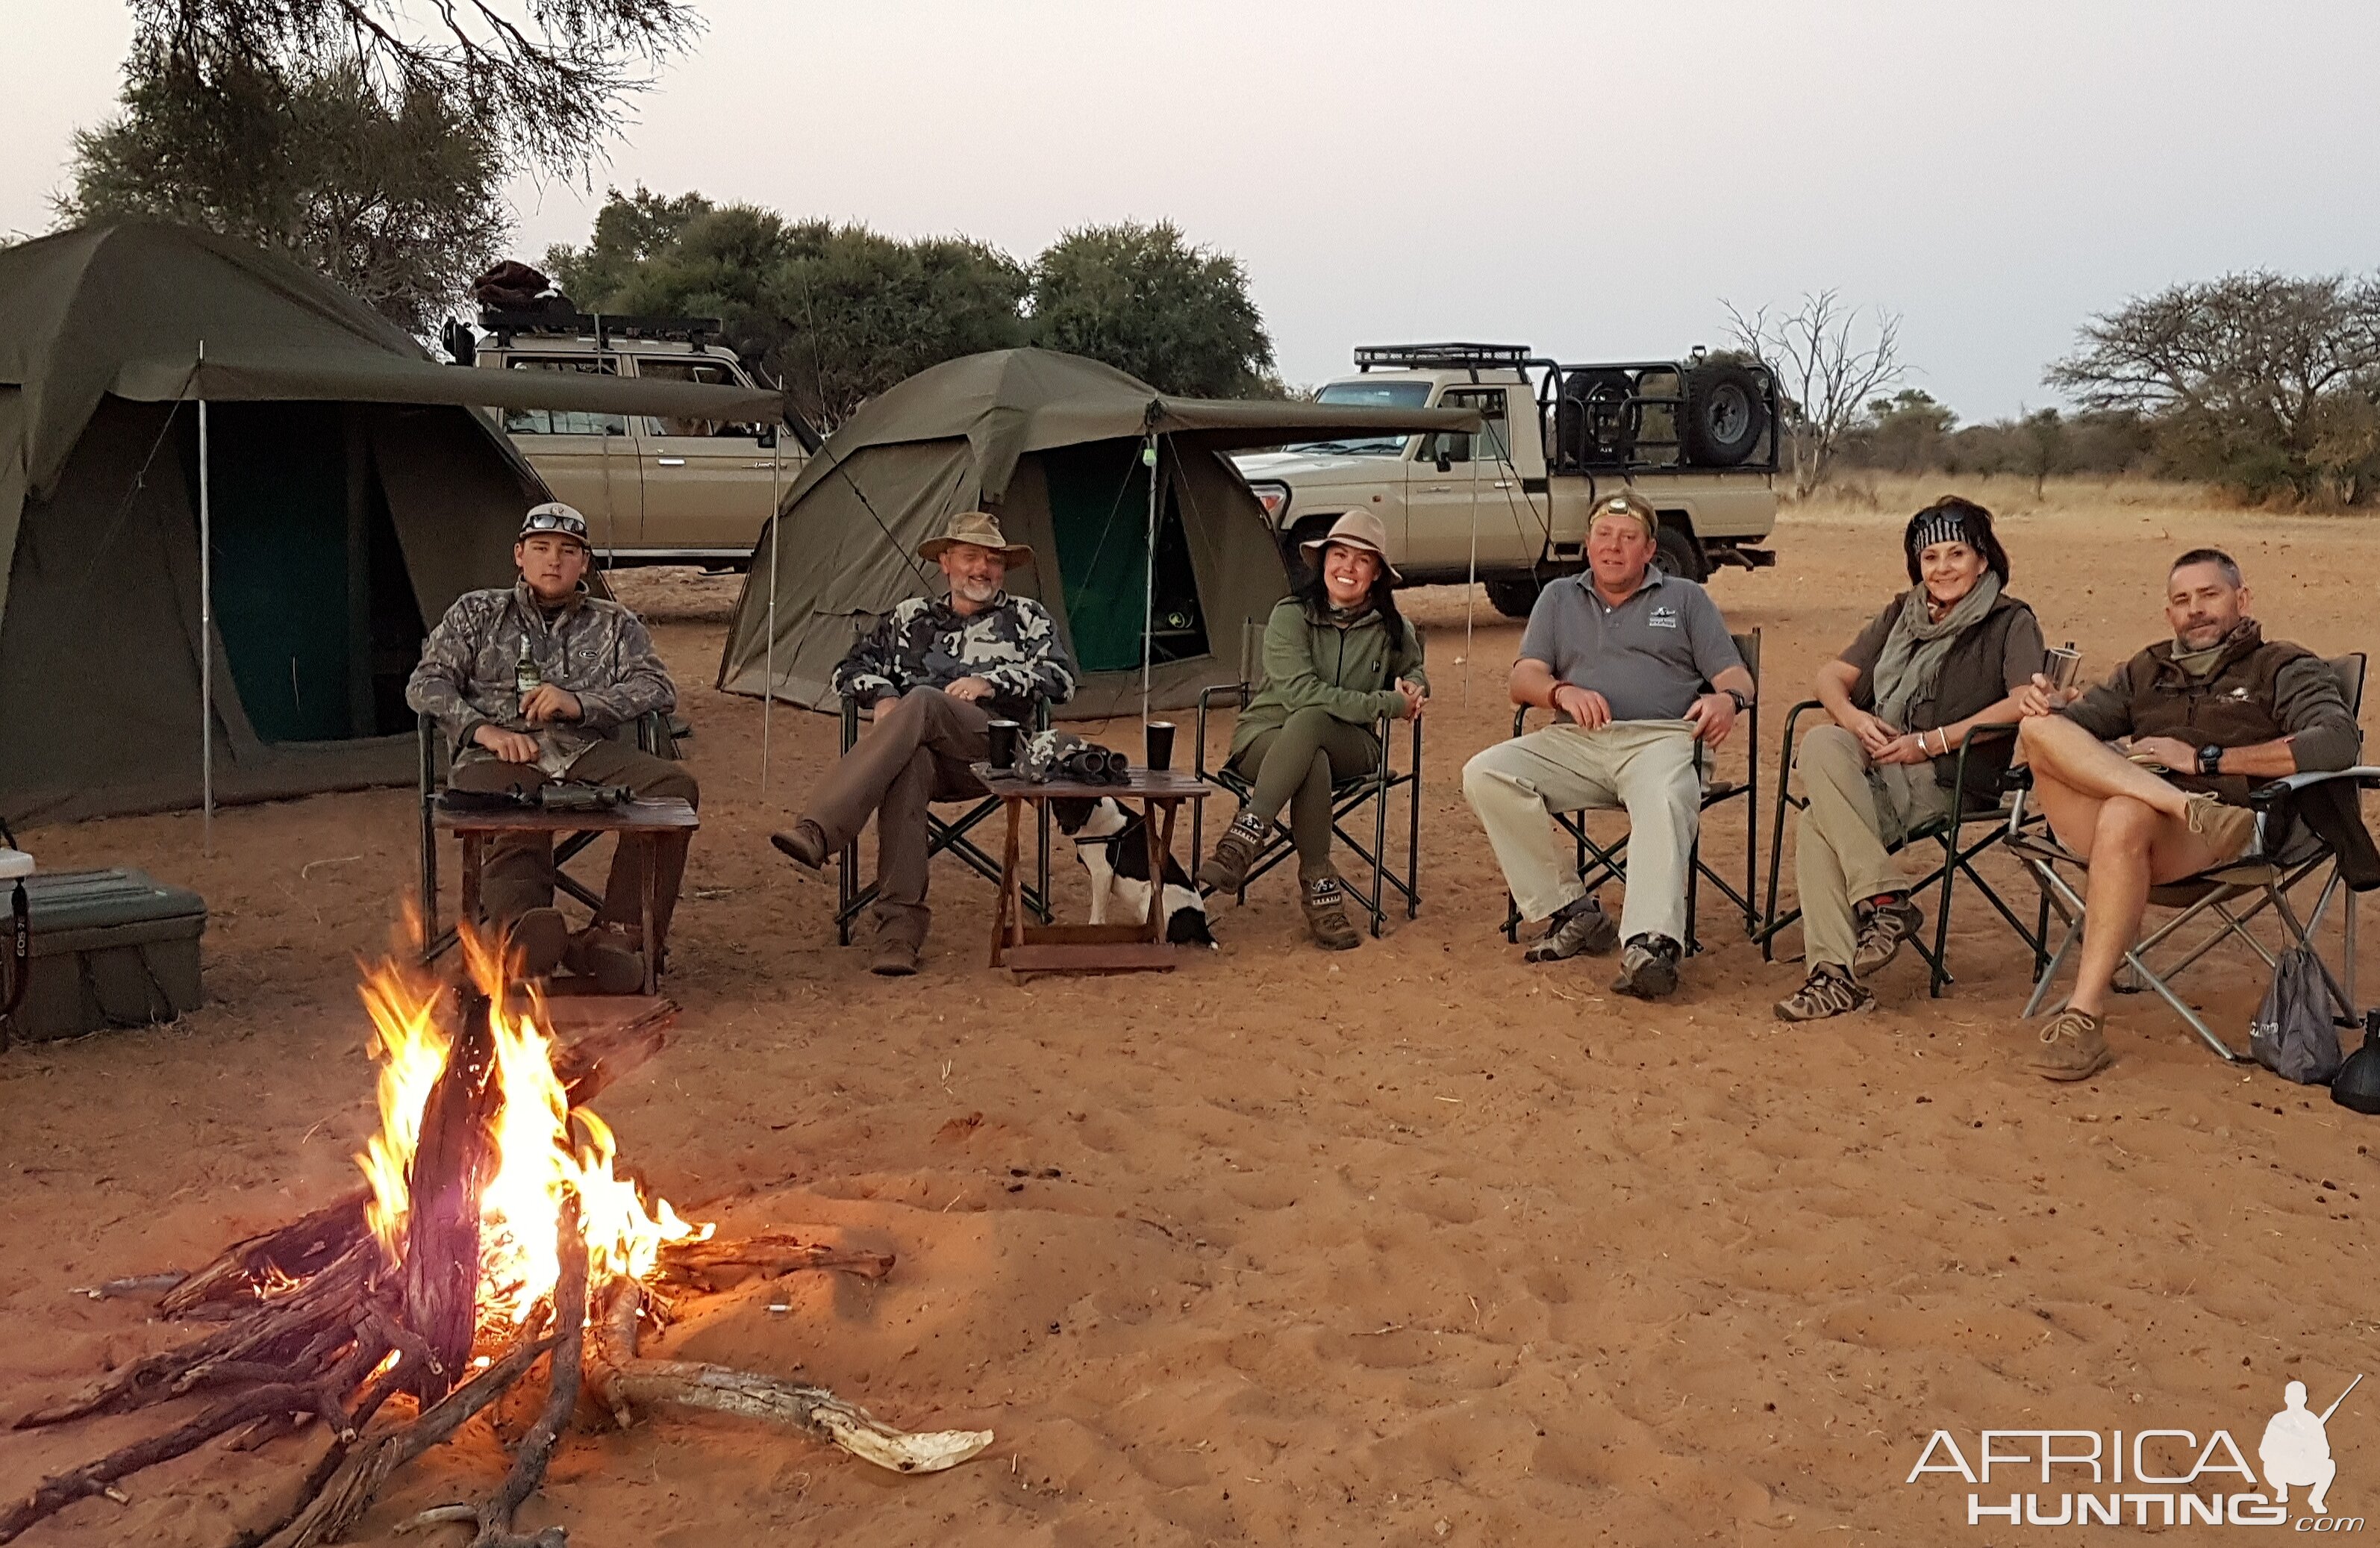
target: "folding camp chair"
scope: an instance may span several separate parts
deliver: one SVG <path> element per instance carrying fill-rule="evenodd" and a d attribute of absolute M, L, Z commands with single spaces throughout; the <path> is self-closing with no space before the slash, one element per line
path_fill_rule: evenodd
<path fill-rule="evenodd" d="M 1370 932 L 1376 939 L 1381 935 L 1390 888 L 1403 897 L 1409 920 L 1417 915 L 1419 798 L 1423 737 L 1421 717 L 1402 722 L 1408 728 L 1408 759 L 1402 772 L 1395 767 L 1392 735 L 1395 719 L 1384 716 L 1373 727 L 1381 753 L 1374 771 L 1335 783 L 1331 793 L 1332 835 L 1371 869 L 1369 894 L 1347 893 L 1370 917 Z M 1235 709 L 1245 709 L 1256 687 L 1245 678 L 1240 682 L 1209 686 L 1200 691 L 1197 712 L 1195 768 L 1198 776 L 1222 786 L 1245 803 L 1253 792 L 1253 783 L 1227 765 L 1210 770 L 1207 764 L 1208 727 L 1212 705 L 1228 699 Z M 1246 885 L 1283 862 L 1295 851 L 1287 822 L 1276 817 L 1236 896 L 1245 904 Z M 1389 811 L 1390 795 L 1401 787 L 1407 791 L 1406 855 L 1402 875 L 1389 862 Z M 1368 805 L 1373 809 L 1369 847 L 1349 833 L 1342 823 Z M 1195 864 L 1202 853 L 1204 803 L 1194 803 L 1191 853 Z"/>
<path fill-rule="evenodd" d="M 971 832 L 1002 809 L 999 798 L 987 797 L 977 801 L 953 819 L 946 820 L 929 811 L 928 859 L 947 850 L 997 887 L 1002 884 L 1002 865 L 970 839 Z M 840 944 L 850 945 L 856 919 L 879 897 L 880 888 L 875 881 L 862 884 L 858 877 L 858 843 L 856 836 L 842 851 L 838 875 L 838 898 L 835 920 Z M 1046 803 L 1036 803 L 1041 814 L 1038 827 L 1037 884 L 1022 888 L 1025 905 L 1045 924 L 1052 918 L 1047 900 L 1050 887 L 1050 837 Z M 841 751 L 846 754 L 856 745 L 860 733 L 860 704 L 856 698 L 846 695 L 841 701 Z M 1050 729 L 1050 714 L 1047 702 L 1036 701 L 1030 730 L 1037 733 Z"/>
<path fill-rule="evenodd" d="M 434 821 L 437 800 L 452 765 L 441 730 L 431 716 L 418 714 L 420 895 L 422 913 L 423 963 L 433 959 L 456 944 L 456 930 L 438 926 L 439 863 Z M 633 737 L 639 751 L 675 762 L 678 754 L 670 713 L 657 710 L 612 729 L 607 735 L 617 741 Z M 592 910 L 601 911 L 602 897 L 563 868 L 602 835 L 599 832 L 573 832 L 553 847 L 555 889 Z"/>
<path fill-rule="evenodd" d="M 2341 771 L 2300 773 L 2268 782 L 2252 791 L 2249 801 L 2258 813 L 2256 839 L 2243 858 L 2191 877 L 2150 888 L 2149 905 L 2177 910 L 2175 917 L 2144 934 L 2124 952 L 2124 964 L 2136 986 L 2152 990 L 2170 1006 L 2211 1050 L 2230 1063 L 2249 1063 L 2249 1056 L 2234 1050 L 2171 987 L 2172 981 L 2224 941 L 2237 939 L 2271 969 L 2279 959 L 2247 926 L 2268 909 L 2282 927 L 2282 952 L 2304 946 L 2313 954 L 2343 1024 L 2352 1024 L 2357 1015 L 2353 994 L 2356 919 L 2351 894 L 2343 906 L 2341 973 L 2334 974 L 2313 942 L 2327 909 L 2347 885 L 2336 856 L 2303 822 L 2282 817 L 2305 792 L 2347 780 L 2360 792 L 2380 788 L 2380 768 L 2358 767 Z M 2023 860 L 2043 889 L 2046 908 L 2054 908 L 2066 926 L 2059 947 L 2045 960 L 2022 1015 L 2030 1018 L 2043 1008 L 2051 986 L 2082 939 L 2086 914 L 2084 892 L 2067 879 L 2068 870 L 2087 876 L 2088 863 L 2061 846 L 2046 823 L 2022 829 L 2032 782 L 2028 771 L 2012 771 L 2020 792 L 2010 819 L 2008 847 Z M 2219 922 L 2214 932 L 2170 963 L 2153 968 L 2149 956 L 2194 921 L 2211 916 Z M 2366 659 L 2359 652 L 2330 661 L 2351 713 L 2359 714 Z M 2287 895 L 2310 879 L 2320 883 L 2313 908 L 2301 918 Z M 2266 853 L 2267 840 L 2277 840 L 2277 853 Z"/>
<path fill-rule="evenodd" d="M 1760 662 L 1762 630 L 1730 636 L 1755 686 L 1755 701 L 1741 718 L 1736 732 L 1746 750 L 1746 776 L 1741 781 L 1716 776 L 1708 746 L 1697 742 L 1694 760 L 1703 788 L 1698 810 L 1703 814 L 1735 799 L 1746 801 L 1744 887 L 1740 892 L 1708 865 L 1702 856 L 1699 830 L 1690 856 L 1686 903 L 1687 936 L 1683 948 L 1690 954 L 1699 952 L 1698 906 L 1701 883 L 1707 879 L 1742 915 L 1747 934 L 1754 934 L 1759 918 L 1753 900 L 1756 885 L 1756 832 Z M 1574 839 L 1578 867 L 1589 896 L 1609 881 L 1624 879 L 1624 859 L 1630 835 L 1624 834 L 1607 846 L 1587 833 L 1585 811 L 1551 813 L 1554 821 Z M 1503 934 L 1516 945 L 1522 916 L 1509 892 Z M 1512 736 L 1524 734 L 1528 706 L 1515 708 Z"/>
<path fill-rule="evenodd" d="M 2044 901 L 2039 918 L 2029 927 L 1973 865 L 1977 858 L 2007 838 L 2011 798 L 2006 795 L 1992 804 L 1974 804 L 1966 784 L 1969 754 L 1977 745 L 2015 736 L 2014 724 L 1976 725 L 1959 740 L 1950 812 L 1915 827 L 1886 849 L 1893 855 L 1913 845 L 1938 844 L 1942 856 L 1922 878 L 1907 884 L 1912 901 L 1930 888 L 1939 887 L 1932 942 L 1919 937 L 1911 942 L 1929 966 L 1929 996 L 1939 997 L 1945 986 L 1955 981 L 1946 952 L 1954 883 L 1962 873 L 2034 956 L 2036 968 L 2044 958 L 2047 904 Z M 1807 713 L 1823 707 L 1817 700 L 1805 700 L 1788 710 L 1778 779 L 1778 792 L 1763 922 L 1755 932 L 1766 960 L 1775 960 L 1775 937 L 1802 918 L 1802 908 L 1778 911 L 1782 850 L 1787 811 L 1806 810 L 1807 798 L 1792 792 L 1791 774 L 1795 765 L 1797 723 Z M 1982 836 L 1969 841 L 1965 834 L 1970 827 L 1982 827 Z"/>

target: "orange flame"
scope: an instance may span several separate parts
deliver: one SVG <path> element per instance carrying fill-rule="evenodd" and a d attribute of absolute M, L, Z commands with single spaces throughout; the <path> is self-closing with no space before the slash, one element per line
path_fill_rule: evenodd
<path fill-rule="evenodd" d="M 551 1062 L 552 1041 L 542 994 L 511 981 L 495 942 L 465 929 L 461 945 L 469 980 L 490 998 L 498 1101 L 492 1124 L 492 1172 L 480 1195 L 479 1319 L 484 1332 L 517 1327 L 558 1279 L 556 1232 L 565 1188 L 577 1192 L 593 1286 L 617 1275 L 650 1278 L 665 1243 L 708 1238 L 713 1227 L 688 1224 L 662 1199 L 647 1203 L 632 1182 L 614 1174 L 616 1146 L 611 1128 L 587 1108 L 574 1113 Z M 442 983 L 390 961 L 369 971 L 359 990 L 371 1023 L 370 1050 L 378 1062 L 379 1128 L 358 1159 L 371 1190 L 367 1218 L 392 1260 L 402 1260 L 411 1167 L 425 1103 L 443 1067 L 454 1030 L 440 1017 L 454 1001 Z"/>

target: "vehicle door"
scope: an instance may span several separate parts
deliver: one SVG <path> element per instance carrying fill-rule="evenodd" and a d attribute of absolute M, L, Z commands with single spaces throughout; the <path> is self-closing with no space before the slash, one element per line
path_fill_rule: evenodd
<path fill-rule="evenodd" d="M 504 429 L 557 498 L 579 510 L 589 519 L 591 538 L 601 551 L 636 547 L 644 513 L 641 477 L 626 417 L 581 411 L 534 408 L 504 410 Z M 514 354 L 504 360 L 504 369 L 617 375 L 616 360 L 601 356 Z"/>
<path fill-rule="evenodd" d="M 646 498 L 642 545 L 648 552 L 749 555 L 771 513 L 773 439 L 760 425 L 644 416 L 638 419 L 638 430 Z M 635 362 L 640 378 L 739 386 L 751 385 L 725 360 L 639 356 Z M 775 466 L 775 484 L 781 488 L 799 469 Z"/>
<path fill-rule="evenodd" d="M 1444 574 L 1464 572 L 1472 560 L 1475 520 L 1477 554 L 1483 567 L 1529 562 L 1536 556 L 1545 537 L 1542 515 L 1525 495 L 1512 460 L 1511 387 L 1494 384 L 1447 388 L 1437 406 L 1477 409 L 1486 422 L 1482 433 L 1434 432 L 1418 437 L 1406 484 L 1406 533 L 1402 563 L 1419 570 Z"/>

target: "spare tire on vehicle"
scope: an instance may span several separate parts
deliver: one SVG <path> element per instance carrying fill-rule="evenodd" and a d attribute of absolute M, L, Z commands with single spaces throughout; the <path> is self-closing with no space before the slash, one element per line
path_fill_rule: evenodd
<path fill-rule="evenodd" d="M 1540 581 L 1534 577 L 1524 577 L 1488 579 L 1484 583 L 1487 597 L 1499 613 L 1508 617 L 1527 619 L 1542 589 Z"/>
<path fill-rule="evenodd" d="M 1626 371 L 1611 368 L 1585 368 L 1571 372 L 1564 377 L 1557 408 L 1557 428 L 1564 461 L 1575 467 L 1622 466 L 1633 459 L 1643 408 L 1636 401 L 1636 384 Z"/>
<path fill-rule="evenodd" d="M 1686 416 L 1683 427 L 1684 448 L 1689 461 L 1698 466 L 1722 468 L 1739 466 L 1755 455 L 1769 427 L 1766 388 L 1758 373 L 1743 365 L 1722 362 L 1695 367 L 1688 372 L 1686 385 Z"/>

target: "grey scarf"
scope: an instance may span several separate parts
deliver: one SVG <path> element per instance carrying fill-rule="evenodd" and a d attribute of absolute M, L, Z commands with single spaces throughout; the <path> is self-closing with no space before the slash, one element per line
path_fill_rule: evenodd
<path fill-rule="evenodd" d="M 1908 725 L 1906 717 L 1916 704 L 1932 700 L 1942 666 L 1959 635 L 1984 617 L 2001 594 L 1998 578 L 1987 570 L 1940 621 L 1931 619 L 1923 585 L 1910 589 L 1886 639 L 1872 676 L 1876 716 L 1901 732 L 1922 728 Z"/>

